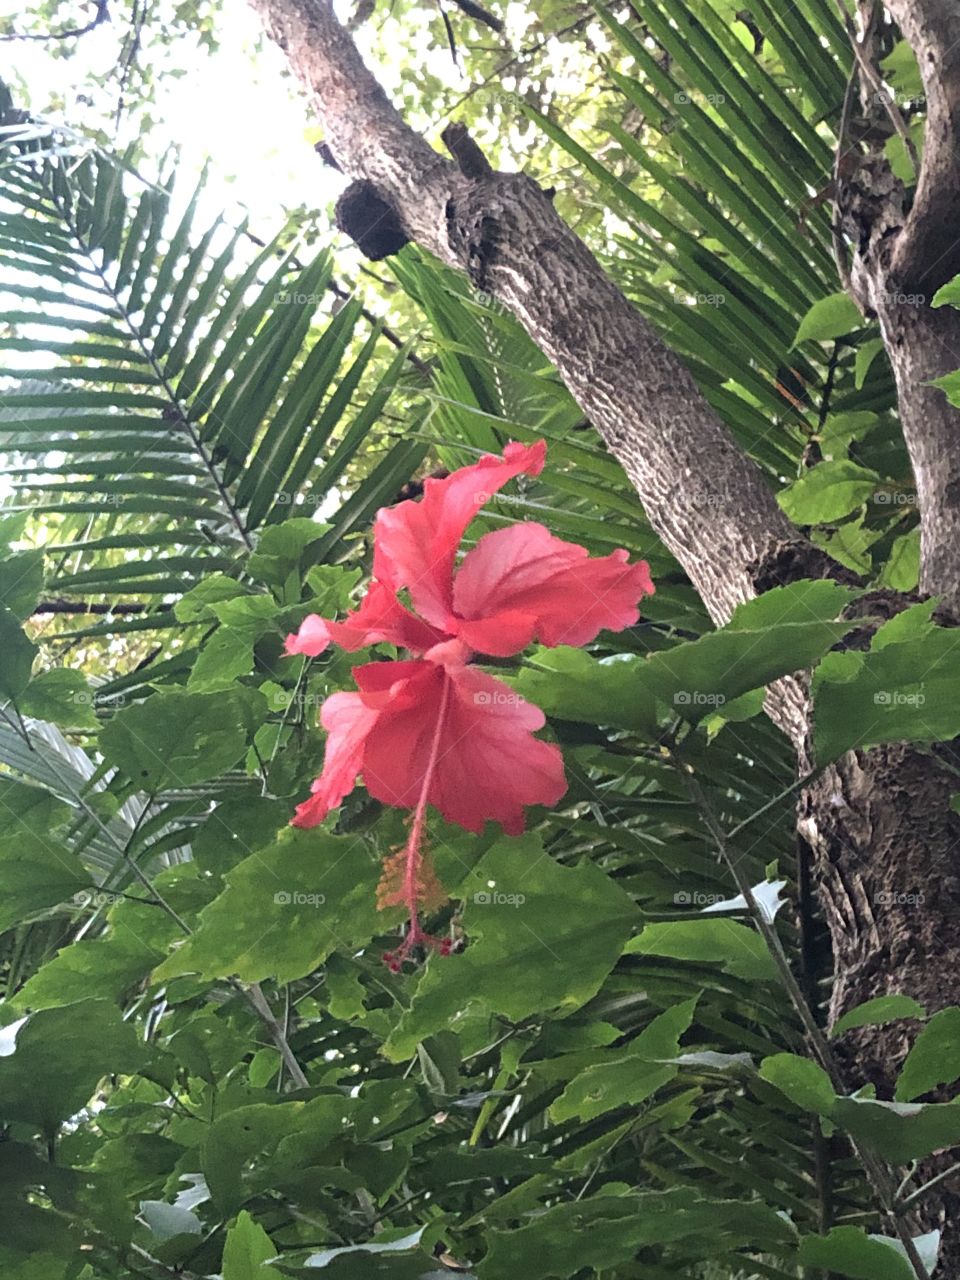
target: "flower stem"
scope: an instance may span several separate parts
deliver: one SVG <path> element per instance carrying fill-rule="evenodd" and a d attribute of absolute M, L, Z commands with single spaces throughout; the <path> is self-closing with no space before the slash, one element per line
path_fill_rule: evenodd
<path fill-rule="evenodd" d="M 404 849 L 404 867 L 402 885 L 402 899 L 409 912 L 409 928 L 403 942 L 396 952 L 390 953 L 385 957 L 391 968 L 396 969 L 413 948 L 419 946 L 434 946 L 443 953 L 449 948 L 424 931 L 420 918 L 419 907 L 423 891 L 422 873 L 423 869 L 422 849 L 428 798 L 438 762 L 451 682 L 445 671 L 442 690 L 434 733 L 419 795 L 412 819 L 409 836 Z"/>

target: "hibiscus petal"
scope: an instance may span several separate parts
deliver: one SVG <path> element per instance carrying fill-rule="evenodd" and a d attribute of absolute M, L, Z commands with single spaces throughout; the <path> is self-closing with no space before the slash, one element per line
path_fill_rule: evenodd
<path fill-rule="evenodd" d="M 315 657 L 332 642 L 350 652 L 377 643 L 390 643 L 420 654 L 442 639 L 442 634 L 410 613 L 398 600 L 394 591 L 375 580 L 370 586 L 358 609 L 348 614 L 342 622 L 327 621 L 314 614 L 308 615 L 296 634 L 287 637 L 286 650 L 288 654 L 304 653 Z"/>
<path fill-rule="evenodd" d="M 312 785 L 310 799 L 298 806 L 291 824 L 300 827 L 312 827 L 322 822 L 329 812 L 340 804 L 353 788 L 361 771 L 364 743 L 378 722 L 379 708 L 369 706 L 361 693 L 339 692 L 325 699 L 321 712 L 321 722 L 327 731 L 324 766 L 321 774 Z M 375 666 L 389 666 L 394 664 L 371 664 Z"/>
<path fill-rule="evenodd" d="M 330 642 L 329 623 L 317 614 L 310 614 L 305 618 L 297 632 L 286 636 L 285 651 L 288 656 L 303 654 L 312 657 L 317 656 L 327 648 Z"/>
<path fill-rule="evenodd" d="M 501 682 L 472 667 L 450 668 L 423 662 L 421 671 L 414 674 L 380 716 L 375 730 L 366 740 L 363 753 L 363 776 L 368 791 L 386 804 L 414 809 L 427 781 L 427 799 L 447 820 L 479 834 L 487 820 L 498 821 L 509 835 L 523 832 L 525 806 L 555 804 L 567 789 L 560 749 L 531 736 L 544 725 L 544 714 Z M 426 779 L 441 710 L 443 714 L 436 764 L 431 777 Z"/>
<path fill-rule="evenodd" d="M 443 629 L 452 606 L 452 576 L 457 552 L 465 530 L 485 501 L 518 474 L 538 475 L 544 466 L 546 443 L 540 440 L 531 446 L 509 443 L 500 458 L 491 455 L 442 479 L 426 479 L 422 501 L 409 500 L 379 512 L 374 529 L 374 576 L 395 590 L 407 587 L 417 611 L 429 622 Z"/>
<path fill-rule="evenodd" d="M 621 549 L 604 558 L 591 558 L 585 549 L 557 538 L 537 522 L 524 522 L 484 535 L 465 558 L 455 577 L 453 601 L 458 623 L 450 626 L 478 651 L 503 656 L 520 651 L 534 634 L 543 644 L 580 646 L 594 639 L 601 629 L 619 631 L 638 622 L 638 600 L 654 590 L 646 562 L 628 563 L 628 553 Z M 524 640 L 518 617 L 532 618 L 530 633 Z"/>

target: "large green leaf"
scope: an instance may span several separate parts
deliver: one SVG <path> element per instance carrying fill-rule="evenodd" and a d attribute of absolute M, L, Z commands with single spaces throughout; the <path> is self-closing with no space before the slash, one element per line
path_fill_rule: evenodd
<path fill-rule="evenodd" d="M 461 955 L 432 961 L 417 984 L 409 1011 L 405 1012 L 383 1050 L 395 1062 L 410 1057 L 419 1042 L 445 1027 L 455 1028 L 473 1007 L 517 1021 L 539 1012 L 563 1017 L 592 997 L 613 966 L 636 919 L 636 909 L 623 891 L 597 868 L 587 864 L 565 868 L 552 861 L 535 838 L 498 841 L 469 874 L 460 892 L 465 902 L 464 923 L 470 943 Z"/>

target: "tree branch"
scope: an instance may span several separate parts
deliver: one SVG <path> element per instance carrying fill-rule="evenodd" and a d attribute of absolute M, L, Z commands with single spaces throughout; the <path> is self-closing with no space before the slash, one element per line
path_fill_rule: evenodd
<path fill-rule="evenodd" d="M 770 566 L 790 563 L 798 576 L 820 576 L 828 561 L 785 519 L 763 477 L 699 391 L 689 371 L 609 279 L 593 256 L 557 215 L 547 195 L 523 174 L 463 172 L 406 125 L 358 54 L 350 38 L 323 0 L 250 0 L 271 35 L 287 55 L 323 123 L 330 151 L 341 169 L 355 181 L 369 183 L 407 236 L 448 264 L 467 273 L 475 285 L 506 305 L 550 358 L 576 400 L 622 465 L 641 498 L 651 524 L 691 577 L 715 621 L 726 621 L 735 606 L 777 580 Z"/>
<path fill-rule="evenodd" d="M 91 31 L 104 22 L 109 20 L 108 0 L 96 0 L 96 10 L 92 19 L 83 26 L 66 29 L 58 32 L 32 33 L 11 33 L 0 36 L 0 41 L 4 42 L 15 41 L 56 41 L 81 37 Z"/>
<path fill-rule="evenodd" d="M 457 8 L 463 13 L 498 33 L 503 31 L 504 25 L 501 20 L 473 0 L 452 0 Z"/>
<path fill-rule="evenodd" d="M 76 601 L 59 598 L 39 602 L 34 609 L 32 616 L 43 614 L 49 615 L 60 614 L 127 615 L 149 612 L 166 612 L 172 610 L 172 605 L 165 603 L 147 605 L 140 602 L 94 603 L 87 601 Z"/>
<path fill-rule="evenodd" d="M 894 246 L 890 275 L 904 292 L 931 294 L 960 271 L 960 240 L 957 233 L 957 217 L 960 206 L 960 0 L 885 0 L 887 9 L 917 57 L 926 97 L 927 115 L 922 163 L 915 198 L 907 221 Z"/>

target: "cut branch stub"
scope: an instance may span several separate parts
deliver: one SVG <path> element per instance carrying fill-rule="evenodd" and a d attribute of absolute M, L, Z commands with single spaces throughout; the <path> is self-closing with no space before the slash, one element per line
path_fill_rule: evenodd
<path fill-rule="evenodd" d="M 350 184 L 340 196 L 335 207 L 336 226 L 354 241 L 368 259 L 377 261 L 397 253 L 409 240 L 392 206 L 384 200 L 372 182 L 361 179 Z"/>

